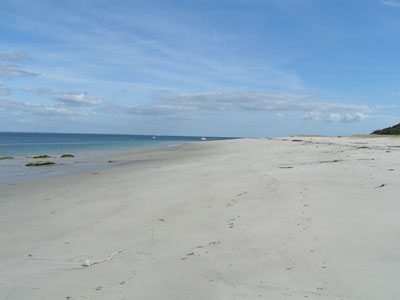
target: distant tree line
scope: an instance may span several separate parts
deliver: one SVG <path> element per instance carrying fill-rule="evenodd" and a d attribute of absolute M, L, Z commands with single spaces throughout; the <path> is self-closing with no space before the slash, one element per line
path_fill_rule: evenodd
<path fill-rule="evenodd" d="M 394 126 L 379 130 L 376 130 L 371 133 L 374 134 L 391 135 L 400 135 L 400 123 Z"/>

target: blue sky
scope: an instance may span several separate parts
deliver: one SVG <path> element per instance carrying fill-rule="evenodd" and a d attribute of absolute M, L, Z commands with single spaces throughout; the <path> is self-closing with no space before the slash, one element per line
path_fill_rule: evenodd
<path fill-rule="evenodd" d="M 201 135 L 204 126 L 207 136 L 243 136 L 268 137 L 301 134 L 346 135 L 367 132 L 400 123 L 400 110 L 398 104 L 400 97 L 400 0 L 310 0 L 150 1 L 41 1 L 1 0 L 0 6 L 0 131 L 74 132 L 191 135 Z"/>

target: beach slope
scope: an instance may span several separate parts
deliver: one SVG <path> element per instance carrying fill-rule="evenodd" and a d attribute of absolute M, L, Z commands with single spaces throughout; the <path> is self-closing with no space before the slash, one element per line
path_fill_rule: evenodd
<path fill-rule="evenodd" d="M 400 276 L 400 184 L 400 138 L 388 137 L 365 138 L 359 137 L 330 138 L 320 137 L 291 137 L 278 139 L 245 139 L 184 144 L 174 149 L 133 153 L 122 158 L 128 164 L 76 175 L 65 175 L 0 185 L 0 299 L 164 299 L 179 300 L 230 299 L 386 299 L 400 299 L 398 284 Z"/>

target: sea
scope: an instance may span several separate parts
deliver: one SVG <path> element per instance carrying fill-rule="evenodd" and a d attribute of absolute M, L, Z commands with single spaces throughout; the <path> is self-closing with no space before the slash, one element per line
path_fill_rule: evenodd
<path fill-rule="evenodd" d="M 115 157 L 116 154 L 122 154 L 128 151 L 149 150 L 159 149 L 179 146 L 186 142 L 202 142 L 201 137 L 193 136 L 138 135 L 122 134 L 87 134 L 65 133 L 30 133 L 0 132 L 0 179 L 0 183 L 11 183 L 36 178 L 52 176 L 64 174 L 70 174 L 96 170 L 112 166 L 119 165 L 118 161 L 113 164 L 107 162 L 107 157 Z M 57 163 L 53 165 L 39 167 L 27 167 L 26 164 L 38 161 L 51 161 Z M 234 139 L 229 137 L 207 137 L 207 141 L 230 139 Z M 47 155 L 51 158 L 39 159 L 34 159 L 33 156 Z M 71 154 L 75 157 L 60 158 L 64 154 Z M 14 159 L 1 159 L 5 157 L 11 157 Z"/>

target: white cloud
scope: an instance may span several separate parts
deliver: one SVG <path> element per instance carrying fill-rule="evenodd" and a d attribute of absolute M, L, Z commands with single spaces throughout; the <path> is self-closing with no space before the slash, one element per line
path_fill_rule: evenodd
<path fill-rule="evenodd" d="M 278 112 L 287 111 L 310 112 L 316 111 L 323 112 L 335 112 L 358 111 L 366 112 L 374 110 L 371 107 L 364 105 L 347 104 L 338 102 L 319 102 L 310 100 L 315 95 L 307 94 L 276 94 L 245 92 L 236 92 L 234 93 L 215 93 L 193 94 L 185 94 L 173 96 L 167 96 L 159 98 L 158 101 L 163 104 L 178 108 L 185 108 L 191 110 L 224 111 L 271 111 Z"/>
<path fill-rule="evenodd" d="M 307 121 L 312 121 L 314 122 L 319 121 L 341 123 L 346 123 L 357 122 L 362 121 L 366 119 L 373 119 L 379 117 L 365 114 L 361 112 L 354 112 L 342 113 L 338 112 L 326 113 L 322 113 L 318 111 L 313 111 L 308 113 L 307 113 L 302 116 L 301 119 Z"/>
<path fill-rule="evenodd" d="M 21 109 L 24 111 L 41 115 L 83 115 L 87 113 L 76 111 L 64 108 L 58 108 L 40 104 L 37 104 L 29 102 L 25 102 L 21 104 Z"/>
<path fill-rule="evenodd" d="M 43 95 L 56 95 L 60 93 L 59 91 L 55 90 L 41 88 L 37 88 L 25 87 L 26 88 L 21 88 L 20 90 L 27 93 L 35 93 Z"/>
<path fill-rule="evenodd" d="M 120 115 L 118 114 L 129 114 L 141 116 L 154 118 L 177 119 L 182 119 L 193 118 L 196 112 L 189 108 L 172 106 L 170 105 L 150 105 L 128 106 L 118 106 L 109 104 L 103 107 L 98 108 L 97 111 L 103 113 Z"/>
<path fill-rule="evenodd" d="M 2 100 L 0 103 L 0 110 L 4 111 L 25 112 L 40 115 L 86 115 L 86 112 L 76 111 L 70 109 L 54 107 L 42 104 L 38 104 L 30 102 L 20 102 L 8 100 Z"/>
<path fill-rule="evenodd" d="M 349 104 L 337 102 L 324 102 L 312 101 L 313 95 L 307 94 L 274 94 L 247 92 L 236 92 L 232 93 L 213 93 L 173 95 L 155 98 L 155 104 L 125 107 L 110 105 L 105 106 L 98 109 L 98 112 L 118 114 L 132 114 L 145 116 L 171 118 L 194 118 L 205 113 L 220 112 L 247 111 L 257 111 L 272 112 L 278 117 L 283 116 L 285 112 L 289 112 L 303 120 L 310 121 L 341 122 L 352 122 L 361 121 L 367 118 L 372 118 L 368 114 L 380 109 L 377 107 L 371 107 L 367 105 Z"/>
<path fill-rule="evenodd" d="M 382 4 L 386 6 L 393 7 L 400 7 L 400 2 L 394 1 L 381 1 Z"/>
<path fill-rule="evenodd" d="M 102 100 L 89 96 L 83 93 L 78 93 L 76 94 L 64 94 L 60 96 L 56 97 L 56 101 L 62 105 L 65 106 L 69 107 L 74 106 L 98 106 L 102 104 L 103 102 Z"/>
<path fill-rule="evenodd" d="M 160 103 L 176 107 L 184 107 L 193 110 L 224 111 L 255 111 L 260 110 L 273 111 L 288 110 L 287 108 L 290 102 L 292 104 L 298 100 L 309 98 L 312 96 L 311 95 L 303 94 L 270 94 L 241 92 L 237 92 L 235 93 L 214 93 L 192 94 L 185 94 L 162 97 L 158 99 Z"/>
<path fill-rule="evenodd" d="M 104 113 L 117 116 L 125 114 L 160 119 L 195 119 L 210 113 L 233 112 L 253 112 L 257 111 L 274 113 L 275 116 L 280 117 L 289 114 L 294 117 L 306 121 L 340 122 L 344 123 L 357 122 L 377 117 L 371 113 L 386 107 L 372 107 L 367 105 L 314 101 L 314 95 L 308 94 L 297 94 L 293 93 L 279 94 L 247 92 L 215 93 L 206 93 L 171 95 L 154 98 L 154 103 L 146 105 L 126 106 L 110 104 L 81 92 L 69 91 L 62 91 L 29 87 L 20 89 L 25 92 L 53 96 L 59 105 L 54 107 L 45 105 L 34 104 L 29 102 L 19 103 L 14 102 L 8 105 L 14 109 L 37 114 L 58 114 L 62 115 L 73 114 L 83 114 L 80 107 L 97 107 L 92 113 Z"/>
<path fill-rule="evenodd" d="M 91 106 L 98 106 L 103 104 L 103 100 L 89 96 L 85 93 L 73 91 L 63 91 L 41 88 L 36 88 L 26 87 L 19 90 L 28 93 L 34 93 L 42 95 L 53 95 L 58 96 L 54 98 L 60 105 L 70 107 L 75 107 L 80 106 L 78 107 Z"/>
<path fill-rule="evenodd" d="M 345 114 L 332 113 L 328 116 L 327 121 L 332 122 L 341 122 L 345 123 L 356 122 L 361 121 L 368 118 L 371 118 L 371 116 L 366 115 L 360 112 L 357 112 L 353 113 L 343 113 Z"/>
<path fill-rule="evenodd" d="M 7 75 L 11 76 L 26 77 L 32 77 L 40 75 L 38 74 L 22 70 L 17 67 L 19 66 L 7 64 L 0 64 L 0 77 Z"/>
<path fill-rule="evenodd" d="M 307 113 L 302 116 L 301 118 L 302 120 L 311 121 L 320 121 L 322 120 L 322 116 L 321 112 L 317 111 L 313 111 L 308 113 Z"/>
<path fill-rule="evenodd" d="M 14 61 L 19 61 L 28 60 L 32 58 L 27 55 L 22 53 L 0 53 L 0 58 L 1 60 Z"/>

